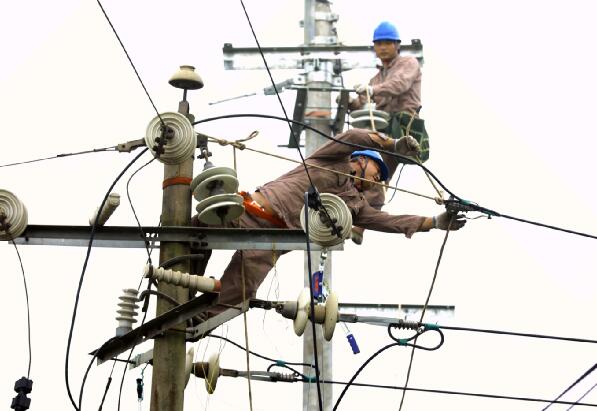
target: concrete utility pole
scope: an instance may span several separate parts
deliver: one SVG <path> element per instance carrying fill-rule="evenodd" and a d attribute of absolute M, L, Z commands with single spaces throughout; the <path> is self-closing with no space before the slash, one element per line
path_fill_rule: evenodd
<path fill-rule="evenodd" d="M 305 121 L 325 135 L 331 136 L 332 132 L 331 123 L 331 88 L 333 84 L 333 61 L 327 60 L 314 59 L 304 63 L 312 67 L 306 67 L 307 105 L 305 109 Z M 330 3 L 326 1 L 314 0 L 305 0 L 304 19 L 304 44 L 310 46 L 337 44 L 337 39 L 334 24 L 338 17 L 331 12 Z M 329 381 L 333 380 L 332 355 L 332 343 L 324 340 L 322 327 L 316 327 L 316 336 L 319 370 L 321 379 Z M 317 384 L 303 384 L 303 411 L 315 411 L 319 409 Z M 306 157 L 311 154 L 328 140 L 314 131 L 306 129 L 305 134 L 305 147 Z M 307 326 L 303 340 L 303 363 L 314 364 L 313 332 L 311 327 Z M 330 410 L 333 405 L 333 389 L 331 384 L 321 384 L 323 410 Z M 330 251 L 324 265 L 324 278 L 328 286 L 332 288 L 331 257 Z M 320 252 L 311 252 L 311 272 L 317 271 L 320 261 Z M 305 286 L 310 287 L 307 255 L 305 251 L 305 271 L 304 282 Z M 307 375 L 314 375 L 312 368 L 304 367 L 303 371 Z M 314 92 L 311 88 L 318 90 Z"/>
<path fill-rule="evenodd" d="M 179 326 L 164 332 L 162 336 L 154 339 L 153 374 L 151 392 L 151 411 L 183 411 L 185 379 L 186 341 L 186 324 L 182 322 Z M 193 169 L 194 155 L 181 164 L 175 165 L 164 164 L 164 177 L 161 222 L 163 226 L 190 226 L 191 214 L 191 194 L 189 185 L 193 177 Z M 172 258 L 190 253 L 190 247 L 188 242 L 166 242 L 161 244 L 160 251 L 160 264 Z M 169 295 L 182 304 L 189 300 L 189 289 L 159 281 L 157 288 L 159 292 Z M 188 102 L 186 100 L 187 89 L 199 88 L 204 85 L 195 83 L 195 88 L 192 82 L 186 83 L 175 75 L 170 82 L 173 86 L 184 89 L 183 99 L 179 105 L 179 112 L 190 118 Z M 171 303 L 162 298 L 157 298 L 156 317 L 161 315 L 173 307 Z M 172 266 L 173 270 L 185 272 L 189 272 L 189 261 L 184 261 Z"/>

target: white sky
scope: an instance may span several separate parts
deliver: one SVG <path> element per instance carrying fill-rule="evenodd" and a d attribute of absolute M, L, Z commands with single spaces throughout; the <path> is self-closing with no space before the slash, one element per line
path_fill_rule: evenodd
<path fill-rule="evenodd" d="M 338 32 L 344 44 L 369 44 L 374 26 L 382 19 L 394 20 L 405 42 L 418 37 L 424 44 L 423 112 L 431 138 L 431 159 L 427 164 L 448 187 L 462 197 L 504 213 L 595 234 L 597 230 L 594 189 L 596 138 L 594 120 L 597 63 L 593 55 L 595 5 L 587 1 L 448 1 L 403 2 L 372 0 L 365 3 L 343 0 L 332 5 L 340 17 Z M 0 164 L 115 144 L 141 137 L 155 114 L 97 4 L 92 1 L 39 1 L 3 3 L 0 50 L 0 111 L 3 125 Z M 595 241 L 497 218 L 475 220 L 449 237 L 431 304 L 456 304 L 455 325 L 597 339 L 592 313 L 596 311 Z M 199 118 L 238 112 L 282 114 L 275 97 L 255 97 L 210 107 L 208 102 L 263 89 L 270 84 L 265 72 L 224 72 L 221 45 L 255 46 L 239 2 L 139 1 L 105 1 L 104 5 L 160 111 L 175 111 L 181 94 L 166 82 L 180 64 L 194 64 L 206 84 L 203 90 L 190 93 L 191 110 Z M 410 384 L 414 387 L 553 398 L 596 361 L 593 345 L 447 332 L 445 345 L 435 353 L 417 352 Z M 32 409 L 70 409 L 64 385 L 64 355 L 75 292 L 84 257 L 84 248 L 20 247 L 29 286 L 33 334 Z M 436 231 L 412 238 L 367 232 L 362 247 L 347 242 L 344 252 L 334 253 L 334 288 L 343 302 L 424 303 L 444 233 Z M 16 193 L 27 205 L 30 224 L 84 225 L 111 183 L 133 154 L 105 153 L 0 169 L 0 187 Z M 117 297 L 123 288 L 137 287 L 145 260 L 145 250 L 93 250 L 86 274 L 71 353 L 70 381 L 76 396 L 91 351 L 114 334 Z M 14 381 L 27 371 L 26 332 L 23 285 L 14 248 L 0 244 L 4 297 L 0 301 L 4 333 L 0 400 L 9 405 Z M 269 2 L 245 1 L 262 45 L 299 45 L 302 41 L 303 1 Z M 251 349 L 272 357 L 298 362 L 303 349 L 289 322 L 273 314 L 250 313 Z M 291 150 L 276 148 L 288 140 L 288 128 L 283 122 L 242 120 L 213 122 L 197 130 L 236 140 L 258 129 L 261 133 L 252 146 L 296 157 Z M 368 356 L 390 342 L 384 329 L 353 325 L 362 353 L 353 357 L 340 329 L 334 340 L 334 379 L 347 381 Z M 537 410 L 541 404 L 408 392 L 404 409 Z M 201 381 L 191 380 L 185 394 L 186 409 L 232 410 L 248 409 L 245 380 L 221 379 L 215 394 L 208 400 Z M 161 165 L 156 162 L 134 177 L 131 194 L 143 225 L 157 225 L 161 204 Z M 301 410 L 301 385 L 253 383 L 254 410 Z M 372 362 L 358 381 L 402 386 L 410 350 L 395 348 Z M 293 165 L 241 152 L 239 166 L 241 187 L 248 189 L 278 176 Z M 400 392 L 351 387 L 340 409 L 359 409 L 375 403 L 376 410 L 397 409 Z M 303 282 L 302 252 L 284 257 L 278 266 L 279 299 L 295 299 Z M 387 210 L 394 213 L 438 214 L 443 210 L 431 202 L 399 193 Z M 84 402 L 89 409 L 98 406 L 111 365 L 106 364 L 91 370 Z M 419 192 L 434 193 L 420 170 L 408 167 L 399 185 Z M 140 369 L 126 373 L 122 410 L 137 409 L 135 383 Z M 135 225 L 126 197 L 123 180 L 117 189 L 124 201 L 109 224 Z M 222 354 L 222 367 L 244 369 L 244 353 L 228 345 Z M 207 273 L 219 277 L 231 252 L 215 252 Z M 122 365 L 118 366 L 104 409 L 115 409 Z M 597 381 L 593 374 L 564 398 L 574 401 Z M 230 149 L 215 147 L 214 163 L 232 166 Z M 229 337 L 244 345 L 240 318 L 228 327 Z M 368 80 L 372 70 L 345 74 L 346 85 Z M 198 345 L 199 357 L 218 348 L 218 340 Z M 151 367 L 147 369 L 145 409 L 149 409 Z M 294 92 L 283 94 L 287 110 L 292 113 Z M 268 364 L 252 358 L 252 369 L 264 370 Z M 297 73 L 274 72 L 277 82 Z M 257 295 L 266 298 L 271 275 Z M 584 400 L 597 403 L 597 391 Z"/>

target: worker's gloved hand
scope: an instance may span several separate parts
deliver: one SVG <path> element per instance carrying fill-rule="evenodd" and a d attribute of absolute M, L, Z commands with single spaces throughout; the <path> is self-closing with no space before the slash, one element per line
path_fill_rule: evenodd
<path fill-rule="evenodd" d="M 363 235 L 364 229 L 359 227 L 354 227 L 353 225 L 351 232 L 351 239 L 355 244 L 360 245 L 362 244 L 363 240 Z"/>
<path fill-rule="evenodd" d="M 368 91 L 369 96 L 372 96 L 373 94 L 373 89 L 371 85 L 365 84 L 358 84 L 354 86 L 354 88 L 357 94 L 366 94 Z"/>
<path fill-rule="evenodd" d="M 451 231 L 458 230 L 464 226 L 466 222 L 464 215 L 460 215 L 452 213 L 446 211 L 433 218 L 433 228 L 444 230 L 448 230 L 448 226 Z"/>
<path fill-rule="evenodd" d="M 404 156 L 417 157 L 421 153 L 421 149 L 419 144 L 414 137 L 408 135 L 400 138 L 395 141 L 394 147 L 394 151 Z"/>

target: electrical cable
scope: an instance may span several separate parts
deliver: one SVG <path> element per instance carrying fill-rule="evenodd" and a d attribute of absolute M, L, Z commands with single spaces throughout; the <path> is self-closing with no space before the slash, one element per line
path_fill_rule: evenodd
<path fill-rule="evenodd" d="M 100 0 L 96 0 L 103 14 L 111 28 L 126 56 L 138 79 L 145 93 L 157 115 L 161 123 L 165 128 L 166 126 L 150 95 L 141 78 L 129 54 L 119 36 L 115 28 L 107 14 Z"/>
<path fill-rule="evenodd" d="M 402 164 L 398 174 L 396 182 L 394 185 L 395 186 L 394 191 L 390 199 L 386 204 L 386 205 L 390 203 L 391 203 L 395 196 L 397 191 L 397 187 L 401 177 L 401 175 L 405 165 L 403 162 Z"/>
<path fill-rule="evenodd" d="M 560 336 L 546 335 L 530 333 L 524 333 L 507 331 L 487 329 L 481 329 L 466 327 L 447 326 L 432 324 L 423 324 L 426 326 L 443 329 L 444 330 L 465 331 L 483 333 L 502 335 L 506 335 L 524 337 L 542 339 L 546 339 L 562 341 L 597 344 L 597 340 L 586 339 L 573 337 L 564 337 Z"/>
<path fill-rule="evenodd" d="M 559 395 L 556 397 L 554 401 L 558 400 L 563 396 L 581 381 L 594 371 L 597 367 L 597 363 L 596 363 L 578 378 L 568 387 Z M 540 411 L 544 411 L 548 409 L 553 403 L 553 402 L 550 403 Z"/>
<path fill-rule="evenodd" d="M 290 362 L 279 360 L 277 360 L 249 350 L 250 354 L 262 359 L 276 363 L 285 364 L 294 366 L 315 367 L 311 364 L 304 363 L 298 362 Z M 235 342 L 225 337 L 211 334 L 207 337 L 220 339 L 225 341 L 242 350 L 246 350 L 246 348 Z"/>
<path fill-rule="evenodd" d="M 440 187 L 461 204 L 465 205 L 470 208 L 470 211 L 476 211 L 481 212 L 490 216 L 501 217 L 532 225 L 534 225 L 585 237 L 593 239 L 597 239 L 597 235 L 590 234 L 559 227 L 516 217 L 500 213 L 494 210 L 474 204 L 462 199 L 451 191 L 424 165 L 414 162 L 409 158 L 396 153 L 380 149 L 376 149 L 378 152 L 396 157 L 418 166 L 436 181 Z M 262 114 L 230 114 L 203 119 L 192 123 L 195 125 L 203 123 L 222 119 L 246 117 L 264 118 L 285 121 L 301 125 L 321 135 L 325 138 L 345 145 L 360 149 L 371 149 L 369 147 L 336 139 L 323 133 L 307 124 L 298 121 L 282 118 L 277 116 Z"/>
<path fill-rule="evenodd" d="M 308 207 L 309 199 L 308 201 L 309 194 L 305 191 L 304 196 L 305 229 L 306 237 L 307 259 L 307 266 L 310 296 L 310 312 L 313 317 L 311 321 L 312 328 L 313 348 L 313 353 L 317 383 L 317 389 L 319 410 L 323 411 L 320 377 L 317 346 L 317 337 L 314 318 L 315 308 L 315 302 L 313 290 L 313 284 L 312 271 L 311 256 L 309 232 L 309 222 L 308 218 L 309 206 Z"/>
<path fill-rule="evenodd" d="M 117 151 L 116 146 L 108 147 L 88 150 L 72 153 L 66 153 L 60 154 L 53 156 L 30 160 L 19 162 L 11 163 L 0 165 L 0 168 L 20 165 L 32 163 L 49 160 L 74 156 L 93 153 L 113 151 Z"/>
<path fill-rule="evenodd" d="M 493 394 L 446 390 L 405 387 L 377 384 L 360 383 L 352 382 L 350 385 L 362 387 L 398 390 L 404 390 L 418 392 L 441 394 L 467 396 L 482 398 L 499 399 L 532 402 L 541 402 L 545 403 L 553 401 L 551 400 L 528 397 L 509 396 Z M 573 405 L 571 406 L 577 405 L 591 407 L 597 407 L 597 404 L 565 401 L 558 401 L 553 402 L 556 404 Z M 350 382 L 332 381 L 327 381 L 323 380 L 322 384 L 348 385 Z M 302 382 L 306 383 L 310 381 L 304 379 Z"/>
<path fill-rule="evenodd" d="M 597 383 L 595 383 L 592 387 L 587 390 L 577 401 L 564 411 L 568 411 L 571 409 L 576 405 L 580 405 L 580 401 L 584 399 L 596 386 L 597 388 Z"/>
<path fill-rule="evenodd" d="M 98 411 L 101 411 L 111 384 L 112 380 L 112 376 L 117 362 L 116 359 L 114 359 L 111 371 L 109 375 L 101 402 L 98 408 Z"/>
<path fill-rule="evenodd" d="M 17 246 L 13 238 L 9 241 L 11 241 L 16 251 L 19 262 L 21 269 L 24 287 L 27 313 L 27 324 L 28 346 L 28 353 L 29 361 L 28 359 L 27 377 L 28 381 L 30 378 L 30 374 L 32 359 L 31 334 L 30 311 L 28 290 L 25 273 L 21 257 Z"/>
<path fill-rule="evenodd" d="M 129 185 L 135 175 L 144 168 L 155 160 L 155 157 L 152 157 L 150 160 L 141 166 L 134 172 L 131 175 L 127 181 L 126 186 L 126 192 L 129 203 L 135 219 L 136 221 L 148 255 L 148 263 L 152 265 L 151 254 L 149 247 L 149 243 L 146 238 L 146 234 L 143 229 L 138 217 L 134 206 L 130 196 Z"/>
<path fill-rule="evenodd" d="M 449 222 L 440 250 L 430 288 L 424 305 L 422 311 L 420 318 L 420 322 L 422 322 L 432 293 L 437 276 L 439 268 L 452 223 L 454 219 L 454 215 L 452 215 Z M 411 353 L 407 373 L 404 387 L 408 387 L 408 385 L 411 373 L 414 356 L 415 351 L 413 346 Z M 405 398 L 406 390 L 403 390 L 399 408 L 399 411 L 401 411 Z M 415 342 L 416 344 L 416 337 Z"/>
<path fill-rule="evenodd" d="M 92 226 L 89 241 L 83 266 L 76 293 L 71 322 L 69 331 L 65 356 L 65 382 L 69 398 L 73 407 L 78 411 L 79 409 L 73 398 L 69 382 L 69 356 L 76 316 L 81 290 L 87 266 L 89 260 L 97 226 L 97 218 Z M 110 186 L 106 193 L 98 210 L 98 215 L 100 214 L 104 207 L 109 195 L 114 187 L 120 179 L 126 172 L 149 148 L 145 148 L 144 150 L 134 157 L 120 173 Z"/>

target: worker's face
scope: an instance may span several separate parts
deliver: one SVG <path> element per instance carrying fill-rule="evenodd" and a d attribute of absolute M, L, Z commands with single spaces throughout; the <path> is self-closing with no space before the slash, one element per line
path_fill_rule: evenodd
<path fill-rule="evenodd" d="M 354 184 L 356 188 L 360 191 L 364 191 L 370 189 L 375 185 L 370 181 L 373 181 L 377 182 L 381 181 L 381 174 L 380 169 L 377 163 L 367 157 L 360 156 L 356 162 L 352 162 L 350 163 L 355 175 L 358 177 L 361 177 L 369 181 L 364 181 L 359 179 L 355 179 Z"/>
<path fill-rule="evenodd" d="M 385 40 L 382 40 L 374 42 L 374 50 L 377 57 L 383 62 L 389 62 L 394 59 L 398 52 L 400 43 L 395 41 Z"/>

